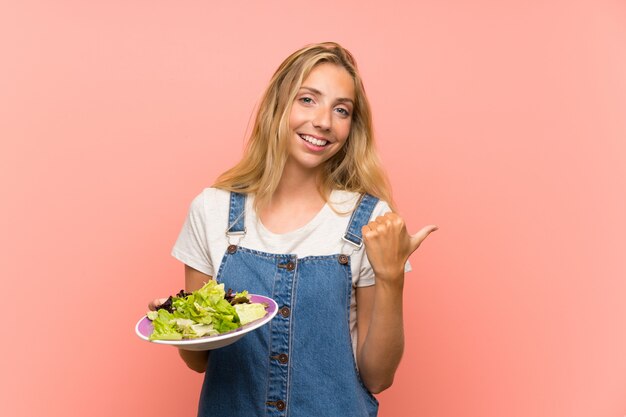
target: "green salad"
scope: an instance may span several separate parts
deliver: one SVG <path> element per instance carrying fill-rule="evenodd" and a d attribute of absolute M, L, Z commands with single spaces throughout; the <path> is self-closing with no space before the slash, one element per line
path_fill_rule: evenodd
<path fill-rule="evenodd" d="M 233 294 L 231 290 L 224 292 L 224 284 L 218 284 L 215 280 L 211 280 L 200 289 L 191 293 L 181 292 L 171 297 L 154 311 L 148 312 L 147 316 L 152 321 L 154 330 L 150 336 L 149 340 L 175 340 L 190 339 L 221 334 L 238 328 L 248 323 L 266 316 L 266 305 L 262 303 L 251 303 L 247 291 Z"/>

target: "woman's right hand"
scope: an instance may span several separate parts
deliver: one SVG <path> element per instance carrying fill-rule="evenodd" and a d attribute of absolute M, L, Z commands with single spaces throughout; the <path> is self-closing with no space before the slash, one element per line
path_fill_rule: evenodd
<path fill-rule="evenodd" d="M 168 299 L 167 297 L 165 298 L 156 298 L 149 302 L 148 306 L 149 310 L 154 311 Z"/>

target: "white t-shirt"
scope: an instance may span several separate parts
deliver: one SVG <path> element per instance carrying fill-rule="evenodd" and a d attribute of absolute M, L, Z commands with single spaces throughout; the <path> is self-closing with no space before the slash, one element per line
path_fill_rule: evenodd
<path fill-rule="evenodd" d="M 228 245 L 232 243 L 254 250 L 277 254 L 295 254 L 299 258 L 310 256 L 319 256 L 345 254 L 351 256 L 352 288 L 370 286 L 375 283 L 374 273 L 365 253 L 364 245 L 359 249 L 354 245 L 342 239 L 347 228 L 351 213 L 359 199 L 359 193 L 340 191 L 333 191 L 329 199 L 337 213 L 327 203 L 310 222 L 298 229 L 284 234 L 276 234 L 266 229 L 256 215 L 253 205 L 255 196 L 249 194 L 246 200 L 245 215 L 246 234 L 241 240 L 236 236 L 231 237 L 231 243 L 225 233 L 227 229 L 230 199 L 230 192 L 214 188 L 205 188 L 192 202 L 188 215 L 172 252 L 173 256 L 185 264 L 210 276 L 214 276 L 219 267 Z M 353 289 L 352 294 L 350 314 L 350 324 L 353 346 L 356 344 L 356 302 Z M 379 201 L 372 212 L 371 220 L 391 210 L 386 202 Z M 410 265 L 407 261 L 404 271 L 410 271 Z"/>

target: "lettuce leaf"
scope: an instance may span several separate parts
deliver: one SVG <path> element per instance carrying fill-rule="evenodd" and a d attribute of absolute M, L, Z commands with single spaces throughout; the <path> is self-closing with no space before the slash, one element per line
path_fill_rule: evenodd
<path fill-rule="evenodd" d="M 265 316 L 266 313 L 264 304 L 259 303 L 252 303 L 250 304 L 236 304 L 234 307 L 239 317 L 240 321 L 242 325 L 249 323 Z"/>
<path fill-rule="evenodd" d="M 178 296 L 171 297 L 171 313 L 165 309 L 147 313 L 155 329 L 148 339 L 153 340 L 180 340 L 220 334 L 236 329 L 247 323 L 262 317 L 266 314 L 264 305 L 259 303 L 248 303 L 232 305 L 225 298 L 224 284 L 219 284 L 214 280 L 210 280 L 200 289 L 190 294 L 181 292 Z M 248 292 L 244 291 L 236 294 L 247 298 Z"/>

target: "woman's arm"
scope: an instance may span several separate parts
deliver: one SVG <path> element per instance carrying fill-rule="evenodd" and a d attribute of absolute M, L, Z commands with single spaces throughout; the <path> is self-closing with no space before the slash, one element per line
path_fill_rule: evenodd
<path fill-rule="evenodd" d="M 425 227 L 414 236 L 408 234 L 403 219 L 394 213 L 387 213 L 363 227 L 362 231 L 367 255 L 375 274 L 376 285 L 358 288 L 356 292 L 358 337 L 357 344 L 357 359 L 362 380 L 368 389 L 374 393 L 379 393 L 391 386 L 404 349 L 403 314 L 402 296 L 404 281 L 404 266 L 409 257 L 429 234 L 438 228 L 433 225 Z"/>
<path fill-rule="evenodd" d="M 179 354 L 180 356 L 189 368 L 197 372 L 202 373 L 206 371 L 210 351 L 192 351 L 179 348 Z M 212 277 L 185 265 L 185 292 L 193 292 L 203 287 Z"/>
<path fill-rule="evenodd" d="M 383 285 L 378 283 L 372 286 L 357 288 L 356 294 L 357 308 L 357 327 L 358 331 L 357 348 L 357 359 L 362 380 L 368 389 L 373 393 L 377 394 L 391 386 L 404 349 L 404 340 L 402 306 L 402 290 L 396 291 L 392 288 L 382 289 Z"/>

